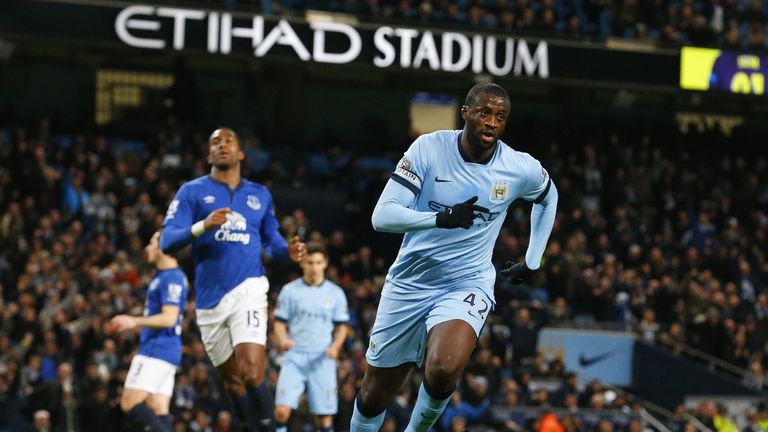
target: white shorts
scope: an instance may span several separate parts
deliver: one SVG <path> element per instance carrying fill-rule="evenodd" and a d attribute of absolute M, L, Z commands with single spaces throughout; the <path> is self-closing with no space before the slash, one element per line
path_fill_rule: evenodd
<path fill-rule="evenodd" d="M 168 396 L 172 396 L 177 366 L 159 359 L 138 354 L 133 358 L 125 381 L 124 388 L 145 391 L 151 394 L 160 394 Z"/>
<path fill-rule="evenodd" d="M 211 362 L 217 367 L 224 363 L 233 353 L 235 346 L 242 343 L 251 343 L 266 345 L 268 316 L 267 311 L 267 295 L 269 284 L 265 276 L 247 279 L 225 295 L 213 309 L 196 309 L 197 323 L 201 333 L 201 338 Z"/>

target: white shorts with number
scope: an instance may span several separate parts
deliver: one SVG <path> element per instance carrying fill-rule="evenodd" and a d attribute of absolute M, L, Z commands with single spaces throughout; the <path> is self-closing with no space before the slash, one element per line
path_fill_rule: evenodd
<path fill-rule="evenodd" d="M 206 351 L 213 365 L 217 367 L 224 363 L 233 353 L 235 346 L 242 343 L 266 344 L 267 328 L 267 295 L 269 284 L 265 276 L 247 279 L 225 295 L 213 309 L 196 309 L 197 322 Z"/>
<path fill-rule="evenodd" d="M 168 396 L 172 396 L 177 366 L 159 359 L 138 354 L 134 357 L 132 361 L 125 381 L 124 388 L 145 391 L 151 394 L 160 394 Z"/>

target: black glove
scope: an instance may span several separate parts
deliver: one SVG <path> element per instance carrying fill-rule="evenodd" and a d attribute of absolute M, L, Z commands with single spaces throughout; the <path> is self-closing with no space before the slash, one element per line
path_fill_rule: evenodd
<path fill-rule="evenodd" d="M 482 212 L 489 213 L 489 209 L 473 204 L 478 200 L 478 196 L 474 196 L 463 203 L 456 204 L 436 214 L 436 224 L 438 228 L 462 228 L 467 229 L 472 226 L 476 217 L 475 212 Z"/>
<path fill-rule="evenodd" d="M 500 272 L 502 276 L 508 279 L 511 283 L 516 284 L 521 284 L 532 276 L 538 270 L 532 270 L 528 268 L 524 261 L 522 262 L 515 263 L 508 261 L 505 266 Z"/>

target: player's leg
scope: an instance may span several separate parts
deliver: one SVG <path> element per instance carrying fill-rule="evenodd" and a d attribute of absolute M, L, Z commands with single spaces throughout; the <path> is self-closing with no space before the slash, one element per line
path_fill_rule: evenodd
<path fill-rule="evenodd" d="M 140 424 L 145 426 L 150 432 L 166 432 L 166 428 L 158 417 L 148 405 L 146 401 L 149 396 L 155 389 L 155 381 L 157 378 L 157 372 L 149 358 L 141 355 L 136 355 L 132 361 L 126 379 L 125 386 L 121 399 L 121 408 L 131 419 Z"/>
<path fill-rule="evenodd" d="M 171 395 L 155 393 L 148 396 L 146 400 L 146 403 L 159 419 L 167 431 L 172 431 L 172 419 L 169 408 L 170 405 Z"/>
<path fill-rule="evenodd" d="M 420 365 L 423 359 L 427 333 L 425 319 L 431 307 L 431 299 L 416 300 L 408 302 L 382 297 L 379 304 L 366 355 L 368 365 L 365 371 L 362 385 L 355 402 L 350 428 L 350 432 L 363 431 L 377 431 L 383 423 L 386 408 L 401 386 L 414 364 Z"/>
<path fill-rule="evenodd" d="M 333 432 L 333 415 L 337 413 L 338 409 L 338 390 L 336 361 L 328 357 L 323 353 L 321 358 L 316 358 L 306 370 L 307 374 L 307 394 L 310 412 L 316 416 L 316 430 L 320 432 Z"/>
<path fill-rule="evenodd" d="M 158 383 L 155 391 L 147 397 L 146 402 L 152 411 L 157 415 L 161 422 L 169 432 L 172 430 L 172 419 L 169 408 L 175 382 L 176 366 L 169 363 L 158 363 L 158 367 L 161 367 L 166 370 L 162 377 L 158 376 Z"/>
<path fill-rule="evenodd" d="M 276 402 L 275 412 L 276 432 L 287 432 L 287 423 L 290 417 L 292 410 L 290 406 L 286 405 L 282 405 Z"/>
<path fill-rule="evenodd" d="M 492 307 L 492 303 L 482 291 L 474 289 L 452 291 L 437 301 L 427 320 L 429 331 L 425 363 L 425 375 L 406 431 L 428 431 L 446 407 L 458 381 L 476 345 L 478 336 Z"/>
<path fill-rule="evenodd" d="M 251 408 L 261 431 L 272 432 L 276 429 L 274 418 L 275 410 L 272 392 L 268 384 L 264 383 L 264 377 L 267 361 L 265 349 L 267 334 L 267 299 L 268 283 L 265 276 L 248 279 L 230 293 L 237 301 L 235 310 L 228 318 L 227 322 L 229 329 L 239 372 L 247 393 L 251 400 Z"/>
<path fill-rule="evenodd" d="M 224 362 L 217 366 L 225 387 L 232 401 L 240 428 L 255 432 L 257 429 L 257 424 L 251 413 L 251 402 L 241 378 L 234 353 Z"/>
<path fill-rule="evenodd" d="M 262 431 L 275 431 L 274 410 L 275 410 L 272 392 L 268 384 L 264 382 L 264 377 L 266 366 L 266 354 L 264 345 L 249 343 L 240 343 L 235 348 L 235 356 L 237 360 L 237 368 L 243 382 L 246 391 L 251 401 L 251 408 L 257 421 L 259 430 Z"/>
<path fill-rule="evenodd" d="M 430 330 L 425 365 L 425 375 L 419 390 L 418 396 L 406 431 L 425 431 L 429 430 L 448 404 L 457 382 L 468 361 L 476 343 L 477 338 L 471 326 L 462 320 L 452 320 L 437 325 Z"/>
<path fill-rule="evenodd" d="M 316 430 L 320 432 L 334 432 L 333 425 L 333 415 L 318 415 L 315 422 Z"/>
<path fill-rule="evenodd" d="M 233 405 L 236 416 L 235 423 L 238 430 L 244 429 L 252 431 L 256 431 L 256 424 L 251 414 L 251 402 L 247 394 L 238 369 L 229 329 L 227 327 L 227 319 L 229 315 L 229 311 L 236 302 L 230 298 L 228 293 L 214 309 L 200 309 L 196 311 L 198 325 L 206 352 L 212 363 L 220 373 L 225 389 L 229 395 Z"/>
<path fill-rule="evenodd" d="M 366 368 L 364 375 L 362 386 L 356 398 L 349 432 L 378 431 L 384 420 L 386 408 L 397 393 L 413 366 L 412 362 L 389 368 L 379 368 L 369 364 Z"/>
<path fill-rule="evenodd" d="M 289 353 L 284 356 L 285 362 L 280 371 L 278 379 L 276 391 L 275 407 L 276 432 L 287 432 L 287 423 L 290 417 L 292 411 L 298 407 L 299 401 L 306 388 L 306 376 L 301 367 L 303 356 L 293 353 Z"/>

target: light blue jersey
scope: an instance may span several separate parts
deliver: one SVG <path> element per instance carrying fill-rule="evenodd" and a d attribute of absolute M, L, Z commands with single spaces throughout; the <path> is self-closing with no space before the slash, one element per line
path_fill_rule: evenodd
<path fill-rule="evenodd" d="M 140 335 L 140 341 L 139 354 L 163 360 L 174 365 L 179 365 L 182 356 L 181 325 L 185 305 L 188 293 L 188 283 L 185 274 L 178 268 L 158 271 L 150 283 L 147 291 L 144 312 L 145 317 L 161 313 L 163 305 L 179 306 L 179 313 L 175 327 L 159 329 L 143 328 Z"/>
<path fill-rule="evenodd" d="M 288 258 L 288 245 L 279 231 L 279 224 L 274 214 L 272 196 L 268 189 L 262 185 L 243 179 L 238 187 L 232 189 L 208 175 L 187 182 L 179 189 L 166 214 L 160 241 L 161 250 L 166 253 L 174 252 L 191 243 L 195 264 L 195 281 L 197 309 L 213 309 L 226 294 L 248 278 L 263 276 L 266 272 L 261 258 L 263 250 L 274 257 Z M 193 224 L 206 218 L 213 210 L 229 207 L 232 211 L 224 224 L 194 239 L 189 229 Z"/>
<path fill-rule="evenodd" d="M 281 290 L 275 312 L 275 318 L 288 323 L 289 337 L 295 344 L 291 351 L 322 353 L 332 344 L 334 327 L 338 324 L 346 324 L 349 320 L 347 301 L 344 291 L 337 285 L 327 280 L 318 286 L 309 286 L 302 277 L 285 285 Z"/>
<path fill-rule="evenodd" d="M 551 181 L 547 172 L 538 161 L 527 153 L 516 151 L 500 141 L 491 159 L 485 164 L 469 162 L 464 158 L 460 143 L 462 130 L 440 131 L 420 136 L 405 153 L 391 176 L 393 180 L 411 190 L 415 196 L 409 208 L 416 211 L 434 214 L 477 195 L 477 205 L 488 208 L 491 213 L 478 213 L 473 226 L 469 229 L 423 229 L 406 232 L 396 260 L 389 270 L 382 296 L 397 300 L 423 299 L 434 296 L 436 290 L 449 290 L 455 287 L 473 285 L 481 289 L 493 301 L 493 287 L 497 273 L 492 263 L 492 252 L 510 204 L 519 198 L 538 203 L 544 199 L 551 187 Z M 537 262 L 530 268 L 539 268 Z"/>

